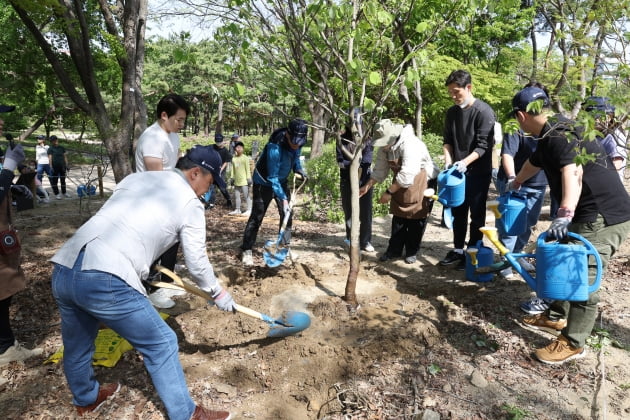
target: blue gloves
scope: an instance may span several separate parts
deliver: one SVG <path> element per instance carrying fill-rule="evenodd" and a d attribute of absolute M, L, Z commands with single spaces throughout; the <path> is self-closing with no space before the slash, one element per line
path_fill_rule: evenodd
<path fill-rule="evenodd" d="M 216 292 L 213 296 L 214 302 L 209 302 L 215 304 L 221 310 L 228 312 L 235 312 L 235 306 L 234 308 L 235 303 L 231 294 L 224 289 L 219 285 Z"/>

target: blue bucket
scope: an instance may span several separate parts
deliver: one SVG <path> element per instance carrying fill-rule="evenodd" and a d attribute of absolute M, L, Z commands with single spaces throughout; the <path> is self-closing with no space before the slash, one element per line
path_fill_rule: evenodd
<path fill-rule="evenodd" d="M 437 178 L 438 190 L 438 201 L 445 206 L 450 207 L 457 207 L 464 203 L 465 196 L 465 178 L 464 174 L 456 170 L 454 166 L 439 173 Z"/>

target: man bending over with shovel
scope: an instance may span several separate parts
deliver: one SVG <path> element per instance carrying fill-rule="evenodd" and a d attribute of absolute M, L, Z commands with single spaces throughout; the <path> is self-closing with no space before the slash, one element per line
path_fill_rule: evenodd
<path fill-rule="evenodd" d="M 542 89 L 528 86 L 516 94 L 512 101 L 514 115 L 523 131 L 535 137 L 538 142 L 537 148 L 525 163 L 514 179 L 508 182 L 508 189 L 517 191 L 524 182 L 543 169 L 548 180 L 551 195 L 561 204 L 556 216 L 547 233 L 550 239 L 564 240 L 570 231 L 580 235 L 593 244 L 601 258 L 604 273 L 609 259 L 621 245 L 630 231 L 630 199 L 612 163 L 598 141 L 582 141 L 575 132 L 574 123 L 559 116 L 549 120 L 549 99 Z M 546 346 L 535 351 L 535 356 L 539 361 L 549 364 L 559 364 L 585 356 L 585 341 L 591 332 L 597 317 L 598 291 L 589 294 L 587 301 L 554 301 L 545 313 L 523 318 L 523 324 L 527 327 L 559 333 L 558 338 Z M 583 148 L 596 159 L 578 167 L 575 162 L 576 151 Z M 595 270 L 589 269 L 590 284 L 593 280 Z M 578 274 L 566 273 L 570 276 Z"/>
<path fill-rule="evenodd" d="M 95 379 L 92 364 L 94 342 L 101 322 L 131 343 L 143 356 L 145 366 L 171 420 L 228 420 L 229 412 L 208 410 L 196 405 L 189 395 L 182 367 L 178 358 L 178 346 L 176 334 L 161 318 L 148 299 L 142 281 L 148 277 L 151 264 L 166 250 L 178 241 L 182 244 L 186 264 L 197 285 L 212 296 L 218 308 L 225 311 L 234 311 L 234 299 L 218 282 L 206 253 L 206 228 L 204 206 L 198 197 L 208 190 L 210 185 L 220 179 L 221 157 L 211 146 L 195 146 L 178 160 L 175 170 L 153 171 L 131 174 L 121 181 L 108 201 L 53 257 L 52 289 L 61 314 L 62 337 L 64 346 L 64 371 L 79 415 L 94 411 L 109 397 L 120 389 L 120 384 L 101 384 Z"/>
<path fill-rule="evenodd" d="M 290 240 L 291 220 L 289 201 L 291 200 L 290 194 L 287 184 L 287 179 L 291 171 L 300 176 L 305 183 L 307 176 L 300 163 L 300 153 L 307 140 L 307 126 L 305 120 L 295 119 L 289 123 L 288 127 L 276 129 L 271 135 L 269 141 L 265 146 L 256 165 L 253 177 L 253 197 L 252 210 L 245 229 L 241 247 L 242 253 L 242 263 L 246 266 L 253 266 L 252 248 L 256 240 L 257 234 L 268 207 L 273 198 L 276 202 L 279 213 L 281 231 L 285 215 L 289 214 L 282 243 L 287 246 Z"/>

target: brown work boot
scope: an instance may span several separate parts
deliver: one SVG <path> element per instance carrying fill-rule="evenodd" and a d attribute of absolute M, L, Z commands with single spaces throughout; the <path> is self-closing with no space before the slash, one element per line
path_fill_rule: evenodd
<path fill-rule="evenodd" d="M 101 384 L 100 386 L 96 400 L 93 404 L 86 406 L 75 406 L 79 415 L 82 416 L 87 413 L 97 411 L 109 397 L 113 395 L 119 391 L 122 386 L 118 383 Z"/>
<path fill-rule="evenodd" d="M 205 408 L 201 406 L 197 406 L 190 420 L 231 420 L 231 413 L 224 411 L 220 411 L 210 410 Z"/>
<path fill-rule="evenodd" d="M 576 348 L 570 345 L 568 339 L 561 335 L 557 339 L 548 345 L 535 351 L 535 357 L 540 361 L 547 364 L 561 364 L 567 361 L 584 357 L 586 352 L 584 348 Z"/>
<path fill-rule="evenodd" d="M 567 324 L 566 319 L 552 320 L 547 317 L 544 313 L 530 316 L 523 317 L 522 322 L 524 326 L 530 328 L 545 331 L 557 336 L 560 332 Z"/>

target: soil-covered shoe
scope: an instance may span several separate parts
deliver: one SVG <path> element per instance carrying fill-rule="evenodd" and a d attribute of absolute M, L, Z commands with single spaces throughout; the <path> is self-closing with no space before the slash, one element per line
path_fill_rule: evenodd
<path fill-rule="evenodd" d="M 545 331 L 555 335 L 558 335 L 561 330 L 565 327 L 567 323 L 566 319 L 553 320 L 548 318 L 546 314 L 537 314 L 530 316 L 525 316 L 522 320 L 523 325 L 526 327 Z"/>
<path fill-rule="evenodd" d="M 169 297 L 171 297 L 168 293 L 168 289 L 161 288 L 156 291 L 150 294 L 149 295 L 149 299 L 154 307 L 161 309 L 166 309 L 174 307 L 177 304 Z"/>
<path fill-rule="evenodd" d="M 84 415 L 84 414 L 97 411 L 109 397 L 113 395 L 119 391 L 121 387 L 119 383 L 110 383 L 108 384 L 102 384 L 99 389 L 96 401 L 92 404 L 87 406 L 75 406 L 80 417 Z"/>
<path fill-rule="evenodd" d="M 31 350 L 22 347 L 16 339 L 13 346 L 9 347 L 4 353 L 0 354 L 0 366 L 7 364 L 14 361 L 22 361 L 27 359 L 31 357 L 41 355 L 44 349 L 38 348 Z"/>
<path fill-rule="evenodd" d="M 543 299 L 536 297 L 538 296 L 534 296 L 529 300 L 521 303 L 520 307 L 524 312 L 532 315 L 541 314 L 549 308 L 549 304 L 554 300 L 547 299 Z"/>
<path fill-rule="evenodd" d="M 207 409 L 201 406 L 196 406 L 195 410 L 190 420 L 231 420 L 231 414 L 226 411 L 219 411 Z"/>
<path fill-rule="evenodd" d="M 249 267 L 254 265 L 253 259 L 252 252 L 251 250 L 244 250 L 242 253 L 242 261 L 243 265 Z"/>
<path fill-rule="evenodd" d="M 584 357 L 585 353 L 586 353 L 585 348 L 576 348 L 570 345 L 568 339 L 561 335 L 557 339 L 548 345 L 535 351 L 535 357 L 540 361 L 547 364 L 561 364 L 570 360 L 578 359 Z"/>
<path fill-rule="evenodd" d="M 238 209 L 236 209 L 228 213 L 230 215 L 241 215 L 241 211 Z"/>
<path fill-rule="evenodd" d="M 409 264 L 413 264 L 417 261 L 417 257 L 414 255 L 410 256 L 408 256 L 404 258 L 405 263 Z"/>
<path fill-rule="evenodd" d="M 509 280 L 513 280 L 515 277 L 511 267 L 509 267 L 500 271 L 499 275 L 504 279 Z"/>
<path fill-rule="evenodd" d="M 455 264 L 458 264 L 458 267 L 461 263 L 465 265 L 465 257 L 463 253 L 459 253 L 453 250 L 452 250 L 447 253 L 447 254 L 443 260 L 439 261 L 439 265 L 443 266 L 447 266 Z"/>

